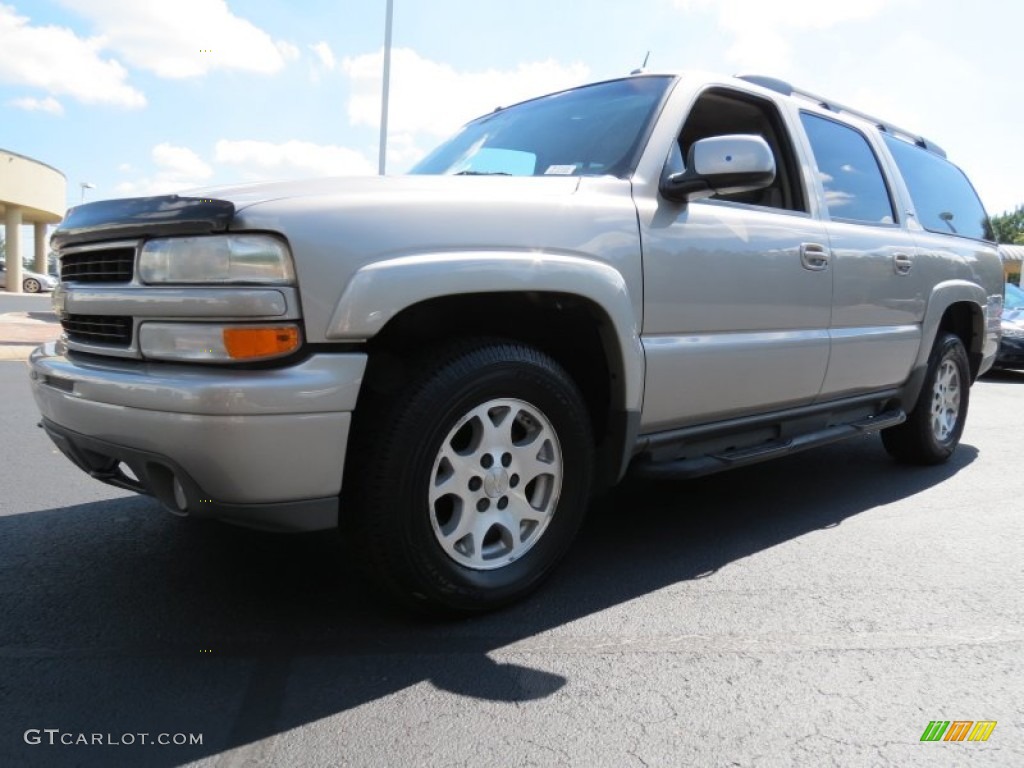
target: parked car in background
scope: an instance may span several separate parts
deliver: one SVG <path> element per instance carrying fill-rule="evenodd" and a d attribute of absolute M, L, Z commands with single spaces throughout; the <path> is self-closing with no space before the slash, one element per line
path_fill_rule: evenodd
<path fill-rule="evenodd" d="M 42 291 L 53 291 L 59 283 L 59 279 L 53 276 L 42 274 L 22 268 L 22 288 L 25 293 L 38 293 Z M 6 289 L 6 263 L 0 263 L 0 289 Z"/>
<path fill-rule="evenodd" d="M 1001 368 L 1024 369 L 1024 290 L 1012 283 L 1007 283 L 1005 287 L 1005 295 L 1003 313 L 1001 323 L 1002 335 L 995 366 Z"/>

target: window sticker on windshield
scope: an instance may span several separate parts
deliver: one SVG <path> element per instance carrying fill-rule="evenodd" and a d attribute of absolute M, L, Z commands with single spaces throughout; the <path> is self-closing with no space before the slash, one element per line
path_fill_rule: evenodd
<path fill-rule="evenodd" d="M 576 165 L 551 165 L 546 170 L 544 175 L 571 175 L 575 173 L 576 169 Z"/>

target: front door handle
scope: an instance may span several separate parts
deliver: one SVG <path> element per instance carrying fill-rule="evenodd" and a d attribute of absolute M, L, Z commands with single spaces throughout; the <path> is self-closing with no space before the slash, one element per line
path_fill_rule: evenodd
<path fill-rule="evenodd" d="M 909 273 L 913 265 L 913 260 L 911 256 L 903 253 L 896 253 L 893 257 L 893 263 L 896 274 L 905 275 Z"/>
<path fill-rule="evenodd" d="M 800 253 L 802 266 L 806 269 L 813 271 L 821 271 L 827 268 L 829 260 L 829 250 L 823 245 L 815 243 L 803 243 L 800 247 Z"/>

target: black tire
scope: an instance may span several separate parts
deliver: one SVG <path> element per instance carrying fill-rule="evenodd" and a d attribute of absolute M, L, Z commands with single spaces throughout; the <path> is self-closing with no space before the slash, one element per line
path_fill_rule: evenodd
<path fill-rule="evenodd" d="M 348 550 L 358 553 L 369 576 L 400 601 L 421 610 L 451 613 L 472 613 L 493 609 L 520 599 L 541 584 L 564 555 L 584 518 L 590 495 L 593 466 L 593 441 L 588 411 L 578 387 L 557 362 L 535 348 L 512 342 L 478 339 L 435 350 L 428 362 L 414 367 L 405 384 L 396 388 L 374 380 L 374 370 L 368 372 L 367 399 L 360 398 L 346 470 L 342 528 Z M 551 462 L 538 474 L 538 457 Z M 516 515 L 543 517 L 542 521 L 526 520 Z M 531 506 L 539 498 L 544 514 Z"/>
<path fill-rule="evenodd" d="M 23 281 L 23 292 L 33 294 L 41 291 L 41 284 L 36 278 L 25 278 Z"/>
<path fill-rule="evenodd" d="M 882 441 L 887 451 L 900 463 L 934 465 L 944 463 L 952 455 L 960 441 L 968 410 L 971 378 L 967 354 L 959 337 L 949 333 L 939 333 L 929 359 L 924 383 L 916 404 L 904 423 L 882 431 Z"/>

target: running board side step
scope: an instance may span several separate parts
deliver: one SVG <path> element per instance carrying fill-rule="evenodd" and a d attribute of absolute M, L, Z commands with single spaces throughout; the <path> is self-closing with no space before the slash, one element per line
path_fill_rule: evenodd
<path fill-rule="evenodd" d="M 650 478 L 693 478 L 760 462 L 850 438 L 901 424 L 906 420 L 906 414 L 901 408 L 880 413 L 875 416 L 846 424 L 828 427 L 821 430 L 786 439 L 774 440 L 756 446 L 743 448 L 702 456 L 658 462 L 646 461 L 635 462 L 629 472 L 635 476 Z"/>

